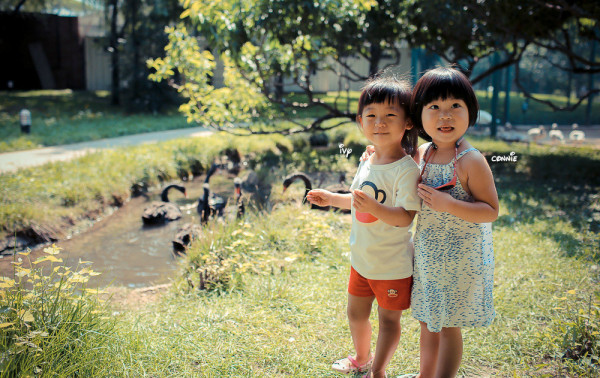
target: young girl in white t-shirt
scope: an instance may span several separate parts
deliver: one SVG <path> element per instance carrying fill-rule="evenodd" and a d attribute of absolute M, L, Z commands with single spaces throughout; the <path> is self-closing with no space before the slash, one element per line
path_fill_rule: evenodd
<path fill-rule="evenodd" d="M 368 377 L 385 377 L 385 369 L 397 347 L 401 333 L 400 319 L 403 310 L 410 308 L 413 262 L 413 249 L 410 229 L 416 212 L 420 210 L 420 200 L 417 193 L 419 169 L 413 158 L 417 145 L 417 134 L 410 121 L 409 112 L 411 89 L 409 83 L 389 77 L 380 77 L 368 82 L 360 95 L 357 114 L 357 121 L 364 135 L 374 146 L 375 153 L 360 165 L 351 187 L 351 194 L 339 194 L 320 189 L 311 190 L 307 195 L 308 201 L 317 205 L 351 209 L 352 223 L 350 240 L 351 270 L 348 288 L 348 301 L 347 312 L 355 353 L 332 364 L 334 370 L 344 373 L 361 373 Z M 372 304 L 376 297 L 378 303 L 379 321 L 379 332 L 374 356 L 370 350 L 371 326 L 369 320 Z"/>

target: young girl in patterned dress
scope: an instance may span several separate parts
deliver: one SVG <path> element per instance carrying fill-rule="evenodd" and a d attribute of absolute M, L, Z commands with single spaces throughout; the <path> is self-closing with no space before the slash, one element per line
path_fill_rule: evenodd
<path fill-rule="evenodd" d="M 415 255 L 411 303 L 412 315 L 421 323 L 420 350 L 420 377 L 451 377 L 457 374 L 462 357 L 463 346 L 461 326 L 488 326 L 495 315 L 492 296 L 494 261 L 491 224 L 498 216 L 499 203 L 492 173 L 483 155 L 463 138 L 468 128 L 476 122 L 479 106 L 471 84 L 465 75 L 453 68 L 437 68 L 427 72 L 416 84 L 411 100 L 411 115 L 415 126 L 425 138 L 433 141 L 419 147 L 421 178 L 417 193 L 423 199 L 422 210 L 419 214 L 415 236 Z"/>

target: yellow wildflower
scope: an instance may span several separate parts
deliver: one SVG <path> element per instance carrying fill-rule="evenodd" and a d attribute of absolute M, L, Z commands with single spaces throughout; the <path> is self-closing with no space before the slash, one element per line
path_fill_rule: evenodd
<path fill-rule="evenodd" d="M 48 254 L 53 255 L 55 255 L 59 253 L 62 248 L 59 247 L 54 244 L 51 245 L 53 246 L 45 248 L 43 251 Z"/>
<path fill-rule="evenodd" d="M 9 288 L 14 287 L 15 283 L 15 281 L 6 277 L 0 277 L 0 288 Z"/>

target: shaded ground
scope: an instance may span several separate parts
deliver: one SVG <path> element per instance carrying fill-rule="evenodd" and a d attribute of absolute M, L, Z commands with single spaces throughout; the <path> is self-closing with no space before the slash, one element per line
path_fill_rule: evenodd
<path fill-rule="evenodd" d="M 106 289 L 107 293 L 102 295 L 102 298 L 106 300 L 110 300 L 111 306 L 114 310 L 123 310 L 138 309 L 149 303 L 157 301 L 164 295 L 167 293 L 171 286 L 171 284 L 163 284 L 154 286 L 134 289 L 123 287 L 110 287 Z"/>

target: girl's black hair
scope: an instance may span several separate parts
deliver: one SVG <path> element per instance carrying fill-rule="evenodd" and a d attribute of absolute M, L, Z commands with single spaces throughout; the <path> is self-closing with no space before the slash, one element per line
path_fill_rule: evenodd
<path fill-rule="evenodd" d="M 410 122 L 410 118 L 411 84 L 406 80 L 402 80 L 392 76 L 379 75 L 368 80 L 363 88 L 359 98 L 356 120 L 360 125 L 359 119 L 365 107 L 374 103 L 398 103 L 403 110 Z M 417 150 L 418 136 L 417 128 L 413 127 L 410 129 L 406 129 L 401 142 L 402 147 L 407 154 L 414 156 Z"/>
<path fill-rule="evenodd" d="M 469 126 L 473 126 L 476 122 L 479 110 L 479 105 L 473 88 L 467 76 L 457 69 L 453 67 L 437 67 L 426 72 L 418 81 L 413 90 L 410 106 L 410 113 L 412 118 L 413 124 L 422 138 L 431 141 L 431 139 L 425 132 L 422 123 L 422 112 L 424 106 L 438 99 L 445 100 L 448 98 L 460 99 L 464 101 L 468 109 L 469 119 Z"/>

